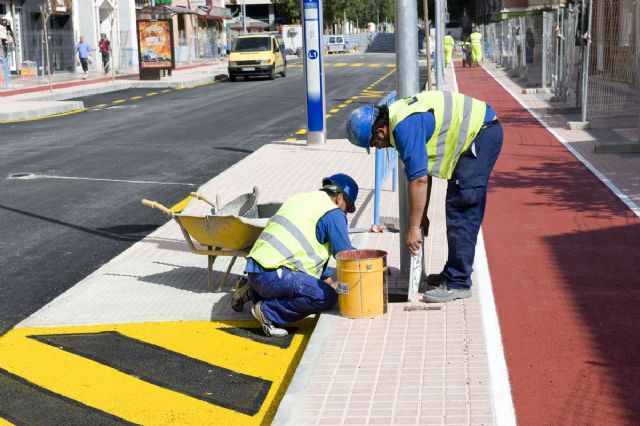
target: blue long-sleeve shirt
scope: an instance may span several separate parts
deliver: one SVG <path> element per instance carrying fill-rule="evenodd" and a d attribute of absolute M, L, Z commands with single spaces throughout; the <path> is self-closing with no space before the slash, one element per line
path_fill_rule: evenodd
<path fill-rule="evenodd" d="M 403 162 L 408 182 L 428 175 L 428 159 L 426 149 L 426 143 L 432 136 L 435 129 L 435 119 L 433 113 L 429 111 L 422 113 L 415 113 L 403 119 L 394 129 L 394 136 L 399 156 Z M 496 118 L 496 114 L 489 104 L 487 104 L 486 112 L 484 122 L 489 122 Z"/>
<path fill-rule="evenodd" d="M 79 42 L 76 47 L 76 51 L 78 54 L 79 58 L 84 59 L 88 58 L 89 57 L 90 47 L 88 43 L 84 42 Z"/>
<path fill-rule="evenodd" d="M 341 251 L 354 249 L 348 237 L 348 226 L 346 214 L 341 210 L 337 208 L 328 212 L 320 218 L 316 227 L 316 238 L 322 244 L 329 243 L 331 254 L 334 256 Z M 244 273 L 262 273 L 265 269 L 257 262 L 250 257 L 248 257 Z M 330 267 L 326 267 L 321 278 L 325 278 L 331 275 L 332 271 Z"/>

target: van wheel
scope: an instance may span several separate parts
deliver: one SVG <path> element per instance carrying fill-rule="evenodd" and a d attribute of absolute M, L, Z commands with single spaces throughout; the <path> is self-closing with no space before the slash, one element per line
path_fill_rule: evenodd
<path fill-rule="evenodd" d="M 235 82 L 237 81 L 237 77 L 233 75 L 231 75 L 230 77 L 229 75 L 229 79 L 231 82 Z"/>
<path fill-rule="evenodd" d="M 283 71 L 280 73 L 282 77 L 286 77 L 287 72 L 287 68 L 285 64 L 283 67 Z"/>
<path fill-rule="evenodd" d="M 275 67 L 275 65 L 274 65 L 269 75 L 269 79 L 271 80 L 275 80 L 276 76 Z"/>

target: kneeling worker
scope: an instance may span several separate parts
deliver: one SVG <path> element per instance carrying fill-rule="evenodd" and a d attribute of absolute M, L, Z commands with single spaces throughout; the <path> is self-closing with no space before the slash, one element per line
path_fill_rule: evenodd
<path fill-rule="evenodd" d="M 345 174 L 336 174 L 323 179 L 321 190 L 296 195 L 287 200 L 269 221 L 250 252 L 245 270 L 249 279 L 239 281 L 232 299 L 232 308 L 240 312 L 245 302 L 253 300 L 252 314 L 261 323 L 266 336 L 283 337 L 289 333 L 281 327 L 310 315 L 334 308 L 337 301 L 336 285 L 331 276 L 332 270 L 326 266 L 330 256 L 354 248 L 349 240 L 346 213 L 355 213 L 355 203 L 358 193 L 358 186 L 352 178 Z"/>
<path fill-rule="evenodd" d="M 421 227 L 427 235 L 429 223 L 427 216 L 432 176 L 448 180 L 445 204 L 448 257 L 442 272 L 427 276 L 427 283 L 434 288 L 425 292 L 423 300 L 427 302 L 442 302 L 471 297 L 471 276 L 477 238 L 484 215 L 489 177 L 499 154 L 503 141 L 503 132 L 493 109 L 486 103 L 461 94 L 441 91 L 427 91 L 397 101 L 388 106 L 363 106 L 353 111 L 347 124 L 347 132 L 350 142 L 369 151 L 370 147 L 383 148 L 395 147 L 404 164 L 408 185 L 408 225 L 406 244 L 411 252 L 416 252 L 422 243 Z"/>

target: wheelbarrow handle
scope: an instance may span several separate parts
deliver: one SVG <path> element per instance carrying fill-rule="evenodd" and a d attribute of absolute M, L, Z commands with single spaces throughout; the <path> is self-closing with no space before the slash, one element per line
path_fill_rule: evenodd
<path fill-rule="evenodd" d="M 215 209 L 216 209 L 216 205 L 210 201 L 202 195 L 196 192 L 192 192 L 191 191 L 190 196 L 202 201 L 203 201 L 211 206 Z"/>
<path fill-rule="evenodd" d="M 149 207 L 160 210 L 164 213 L 169 216 L 173 216 L 174 212 L 169 209 L 163 205 L 157 202 L 145 199 L 142 199 L 142 204 Z"/>

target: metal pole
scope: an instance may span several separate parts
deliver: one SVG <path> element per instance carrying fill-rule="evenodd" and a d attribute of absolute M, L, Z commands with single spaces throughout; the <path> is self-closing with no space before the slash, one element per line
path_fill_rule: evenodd
<path fill-rule="evenodd" d="M 545 89 L 547 84 L 547 60 L 548 46 L 549 34 L 548 21 L 547 17 L 549 12 L 544 11 L 542 17 L 543 21 L 542 30 L 542 80 L 541 85 L 542 89 Z"/>
<path fill-rule="evenodd" d="M 429 15 L 428 0 L 423 0 L 423 5 L 425 40 L 426 51 L 427 61 L 427 87 L 429 91 L 433 90 L 433 79 L 431 69 L 432 65 L 430 51 L 430 26 Z"/>
<path fill-rule="evenodd" d="M 417 0 L 396 0 L 396 23 L 397 81 L 398 98 L 410 97 L 419 91 L 419 77 L 417 35 L 418 26 L 417 19 Z M 400 269 L 402 274 L 408 275 L 410 268 L 410 253 L 404 242 L 408 227 L 408 204 L 407 181 L 402 164 L 399 160 L 399 217 L 401 237 L 400 242 Z"/>
<path fill-rule="evenodd" d="M 246 7 L 245 0 L 242 0 L 242 5 L 241 3 L 242 11 L 242 22 L 243 34 L 247 35 L 246 18 Z"/>
<path fill-rule="evenodd" d="M 441 0 L 435 0 L 435 20 L 436 46 L 435 50 L 436 86 L 438 90 L 441 90 L 444 83 L 443 54 L 444 53 L 443 46 L 442 13 Z"/>
<path fill-rule="evenodd" d="M 591 35 L 592 14 L 592 10 L 593 0 L 589 0 L 588 18 L 587 25 L 587 33 L 582 36 L 586 37 L 586 41 L 584 58 L 582 80 L 582 96 L 581 119 L 582 123 L 587 121 L 587 110 L 588 88 L 588 78 L 590 59 Z"/>
<path fill-rule="evenodd" d="M 304 42 L 303 48 L 304 56 L 304 71 L 306 87 L 307 141 L 308 145 L 326 144 L 326 110 L 322 39 L 323 33 L 322 4 L 321 0 L 302 0 L 302 10 Z"/>

